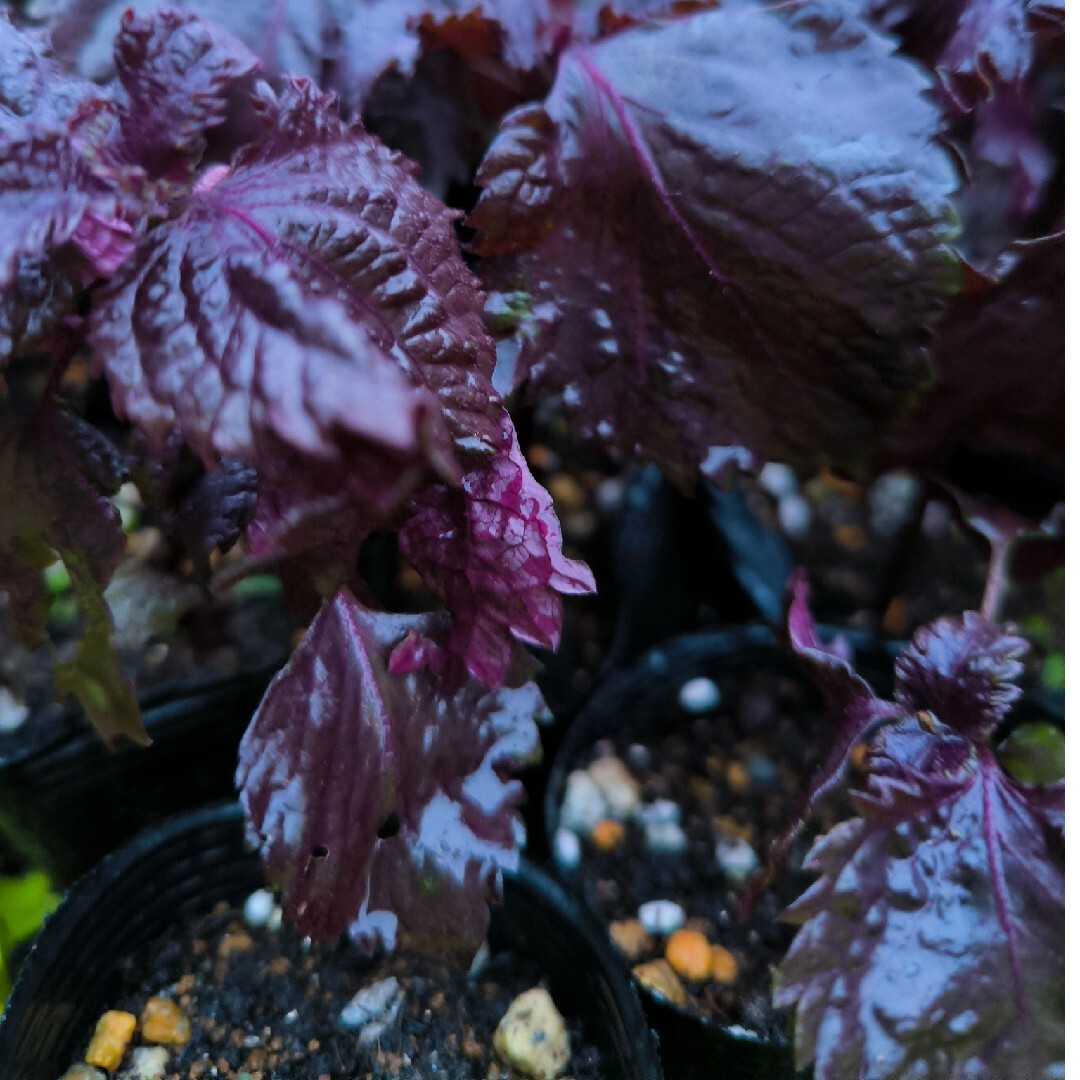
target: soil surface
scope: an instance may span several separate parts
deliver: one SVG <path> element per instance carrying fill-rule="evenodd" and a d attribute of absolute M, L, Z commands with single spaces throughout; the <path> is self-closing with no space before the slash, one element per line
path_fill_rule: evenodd
<path fill-rule="evenodd" d="M 701 931 L 711 944 L 726 948 L 738 961 L 734 983 L 682 980 L 688 996 L 687 1010 L 710 1021 L 739 1026 L 768 1038 L 787 1037 L 788 1018 L 770 1005 L 772 973 L 786 952 L 797 928 L 777 922 L 777 915 L 809 886 L 813 877 L 799 870 L 812 839 L 852 813 L 845 799 L 838 795 L 824 803 L 792 850 L 785 870 L 765 892 L 750 918 L 741 924 L 735 916 L 739 886 L 718 864 L 716 850 L 719 842 L 734 836 L 748 840 L 763 863 L 770 842 L 788 822 L 793 800 L 817 753 L 812 735 L 824 720 L 824 709 L 814 691 L 782 666 L 756 663 L 753 670 L 736 671 L 717 681 L 721 703 L 705 715 L 689 716 L 673 699 L 667 708 L 627 717 L 617 736 L 594 745 L 574 767 L 585 768 L 600 756 L 617 755 L 640 784 L 642 808 L 659 799 L 677 802 L 688 844 L 685 854 L 650 851 L 643 826 L 633 816 L 626 822 L 623 840 L 606 853 L 585 837 L 579 868 L 571 872 L 592 908 L 609 924 L 636 918 L 640 905 L 653 900 L 675 900 L 687 914 L 686 929 Z M 665 938 L 654 934 L 632 962 L 636 964 L 665 956 Z"/>
<path fill-rule="evenodd" d="M 109 1006 L 139 1015 L 149 997 L 171 997 L 191 1022 L 191 1042 L 171 1051 L 165 1080 L 194 1080 L 200 1076 L 242 1080 L 390 1080 L 518 1080 L 519 1075 L 499 1062 L 491 1046 L 494 1032 L 515 996 L 545 982 L 533 964 L 509 954 L 495 954 L 474 978 L 462 969 L 402 952 L 369 959 L 348 942 L 325 946 L 299 938 L 288 925 L 275 930 L 248 926 L 239 911 L 222 906 L 194 925 L 178 926 L 127 967 L 123 990 Z M 361 1046 L 357 1031 L 341 1027 L 340 1012 L 359 990 L 388 977 L 396 977 L 404 991 L 404 1011 L 370 1047 Z M 602 1080 L 598 1051 L 585 1041 L 580 1023 L 566 1016 L 574 1056 L 565 1074 L 579 1080 Z"/>

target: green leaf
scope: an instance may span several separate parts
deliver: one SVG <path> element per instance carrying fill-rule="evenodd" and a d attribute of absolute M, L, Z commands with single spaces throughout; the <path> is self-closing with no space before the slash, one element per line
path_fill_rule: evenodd
<path fill-rule="evenodd" d="M 1045 659 L 1041 679 L 1044 687 L 1049 690 L 1062 691 L 1065 687 L 1065 655 L 1060 652 L 1050 652 Z"/>
<path fill-rule="evenodd" d="M 8 960 L 12 949 L 35 933 L 44 919 L 56 907 L 59 897 L 51 891 L 46 874 L 37 870 L 20 878 L 0 878 L 0 1004 L 4 1001 L 10 991 Z"/>
<path fill-rule="evenodd" d="M 112 745 L 121 734 L 141 745 L 150 745 L 131 683 L 124 671 L 111 642 L 112 618 L 96 581 L 79 559 L 72 559 L 68 566 L 86 625 L 74 658 L 56 663 L 55 681 L 58 694 L 71 694 L 77 698 L 104 741 Z"/>
<path fill-rule="evenodd" d="M 12 626 L 24 646 L 31 649 L 51 642 L 47 624 L 50 618 L 67 626 L 78 618 L 84 631 L 74 656 L 56 663 L 56 692 L 75 695 L 107 743 L 123 734 L 144 745 L 147 741 L 132 688 L 111 645 L 111 616 L 101 593 L 124 556 L 125 542 L 116 508 L 108 499 L 125 475 L 123 462 L 112 443 L 82 420 L 46 400 L 0 446 L 0 588 L 7 593 Z"/>
<path fill-rule="evenodd" d="M 999 749 L 998 758 L 1003 768 L 1019 781 L 1030 784 L 1050 784 L 1063 779 L 1065 772 L 1065 733 L 1053 724 L 1043 722 L 1021 726 L 1009 736 Z"/>

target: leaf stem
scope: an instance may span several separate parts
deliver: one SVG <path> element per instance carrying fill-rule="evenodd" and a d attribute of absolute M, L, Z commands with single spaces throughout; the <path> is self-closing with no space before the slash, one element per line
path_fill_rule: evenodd
<path fill-rule="evenodd" d="M 980 610 L 985 619 L 995 622 L 999 621 L 1010 584 L 1010 572 L 1013 544 L 1007 541 L 991 543 L 991 555 L 986 584 Z"/>

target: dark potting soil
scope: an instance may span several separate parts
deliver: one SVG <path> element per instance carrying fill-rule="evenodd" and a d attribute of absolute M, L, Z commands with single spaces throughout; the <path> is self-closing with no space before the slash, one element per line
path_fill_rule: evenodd
<path fill-rule="evenodd" d="M 615 753 L 639 783 L 643 806 L 660 798 L 677 802 L 688 843 L 686 853 L 659 853 L 648 848 L 643 827 L 632 818 L 626 822 L 623 840 L 610 851 L 601 851 L 589 837 L 582 840 L 582 858 L 575 874 L 590 906 L 608 923 L 636 918 L 641 904 L 660 899 L 678 902 L 687 916 L 686 929 L 696 930 L 734 956 L 739 969 L 734 983 L 683 980 L 689 1011 L 712 1022 L 737 1026 L 769 1039 L 788 1037 L 788 1017 L 770 1005 L 772 976 L 797 931 L 795 927 L 776 921 L 778 914 L 811 884 L 813 877 L 799 869 L 813 839 L 853 812 L 840 794 L 825 801 L 791 851 L 785 869 L 765 891 L 747 922 L 738 921 L 736 900 L 741 888 L 717 865 L 716 846 L 725 837 L 740 836 L 751 844 L 762 863 L 771 841 L 787 824 L 795 797 L 816 755 L 815 735 L 825 720 L 824 709 L 813 689 L 782 667 L 756 663 L 752 670 L 735 671 L 716 680 L 721 696 L 719 706 L 705 715 L 690 716 L 673 700 L 665 709 L 630 712 L 614 739 L 598 742 L 575 765 L 583 769 L 599 757 Z M 665 938 L 652 935 L 641 953 L 629 959 L 636 964 L 664 957 Z"/>
<path fill-rule="evenodd" d="M 275 930 L 248 926 L 239 911 L 222 906 L 196 923 L 177 926 L 125 968 L 123 989 L 110 1006 L 139 1016 L 148 998 L 160 995 L 174 1000 L 191 1023 L 191 1042 L 172 1051 L 164 1080 L 194 1080 L 200 1076 L 244 1080 L 421 1080 L 516 1080 L 520 1076 L 498 1061 L 492 1047 L 493 1034 L 515 996 L 545 982 L 533 963 L 508 953 L 494 954 L 477 976 L 443 962 L 401 952 L 368 959 L 347 940 L 335 945 L 305 942 L 287 924 Z M 404 991 L 404 1010 L 371 1047 L 360 1046 L 357 1032 L 340 1026 L 340 1012 L 360 989 L 394 976 Z M 566 1016 L 574 1056 L 565 1073 L 577 1080 L 602 1080 L 597 1049 L 585 1041 L 580 1022 Z"/>

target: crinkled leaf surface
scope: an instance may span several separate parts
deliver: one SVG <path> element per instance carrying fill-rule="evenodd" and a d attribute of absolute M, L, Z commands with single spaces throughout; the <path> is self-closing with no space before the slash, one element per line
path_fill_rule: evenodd
<path fill-rule="evenodd" d="M 592 574 L 586 565 L 563 555 L 561 531 L 549 493 L 531 476 L 508 418 L 505 425 L 512 444 L 466 475 L 459 489 L 439 484 L 417 495 L 415 511 L 399 532 L 401 551 L 419 571 L 426 585 L 440 597 L 454 619 L 446 638 L 446 648 L 477 679 L 495 687 L 502 681 L 515 653 L 515 640 L 554 650 L 558 645 L 561 625 L 561 594 L 582 594 L 596 590 Z"/>
<path fill-rule="evenodd" d="M 776 11 L 745 1 L 683 20 L 637 29 L 563 53 L 555 86 L 543 105 L 526 106 L 509 115 L 477 178 L 485 190 L 472 217 L 478 253 L 491 256 L 485 278 L 524 307 L 519 375 L 532 381 L 534 393 L 559 394 L 582 427 L 689 477 L 712 446 L 740 444 L 758 453 L 803 462 L 865 464 L 886 425 L 925 378 L 928 330 L 959 278 L 948 244 L 954 234 L 953 169 L 933 140 L 940 123 L 924 74 L 892 55 L 893 43 L 831 4 L 778 5 Z"/>
<path fill-rule="evenodd" d="M 447 693 L 433 672 L 414 663 L 417 639 L 440 639 L 446 626 L 441 616 L 393 616 L 367 611 L 344 589 L 324 606 L 284 670 L 274 679 L 242 743 L 237 778 L 251 836 L 258 841 L 271 874 L 283 884 L 285 910 L 304 934 L 329 939 L 351 926 L 358 939 L 455 950 L 475 947 L 487 929 L 487 903 L 497 896 L 498 871 L 516 865 L 514 805 L 521 799 L 520 785 L 504 777 L 514 766 L 534 753 L 537 742 L 534 720 L 544 706 L 533 682 L 494 691 L 472 680 Z M 405 641 L 406 661 L 392 664 L 391 656 Z"/>
<path fill-rule="evenodd" d="M 513 69 L 529 70 L 553 50 L 554 21 L 549 0 L 329 0 L 316 4 L 295 0 L 267 3 L 262 0 L 174 0 L 173 6 L 219 24 L 242 40 L 261 60 L 268 76 L 305 76 L 338 93 L 351 114 L 356 115 L 379 77 L 390 70 L 410 75 L 427 41 L 428 47 L 446 46 L 466 54 L 493 55 Z M 87 77 L 103 81 L 113 73 L 112 40 L 126 8 L 142 16 L 158 8 L 160 0 L 57 0 L 50 14 L 49 30 L 58 55 Z"/>
<path fill-rule="evenodd" d="M 107 375 L 118 411 L 132 419 L 159 449 L 175 424 L 208 466 L 215 467 L 219 456 L 242 459 L 270 479 L 291 471 L 297 482 L 318 475 L 317 465 L 334 478 L 354 483 L 357 496 L 378 504 L 400 469 L 422 456 L 421 433 L 438 410 L 425 390 L 413 386 L 399 368 L 332 299 L 308 296 L 256 231 L 228 213 L 195 201 L 182 219 L 150 232 L 132 267 L 94 307 L 90 340 Z"/>
<path fill-rule="evenodd" d="M 155 176 L 182 175 L 200 157 L 205 145 L 205 132 L 225 120 L 230 90 L 258 67 L 258 59 L 244 44 L 212 23 L 208 23 L 189 13 L 167 8 L 150 17 L 139 17 L 129 10 L 122 19 L 114 48 L 119 82 L 125 91 L 121 119 L 128 159 Z"/>
<path fill-rule="evenodd" d="M 120 196 L 94 174 L 65 130 L 40 131 L 28 123 L 21 134 L 10 133 L 0 144 L 0 289 L 6 290 L 12 283 L 23 259 L 36 258 L 69 243 L 86 257 L 89 269 L 104 275 L 112 273 L 131 251 L 131 228 L 123 219 Z"/>
<path fill-rule="evenodd" d="M 233 168 L 212 166 L 196 184 L 181 215 L 150 230 L 131 263 L 94 305 L 90 337 L 98 362 L 108 376 L 115 404 L 160 448 L 175 425 L 211 469 L 221 456 L 244 460 L 269 482 L 288 480 L 298 498 L 349 493 L 378 515 L 392 510 L 432 465 L 445 475 L 456 475 L 443 415 L 470 449 L 482 449 L 493 392 L 481 373 L 490 343 L 480 326 L 480 296 L 455 250 L 447 212 L 417 186 L 400 161 L 371 139 L 337 121 L 331 102 L 306 85 L 289 87 L 265 142 L 239 158 Z"/>
<path fill-rule="evenodd" d="M 805 864 L 821 877 L 786 915 L 804 924 L 780 969 L 774 1000 L 779 1005 L 797 1005 L 796 1056 L 822 1078 L 934 1076 L 947 1078 L 1037 1075 L 1064 1056 L 1064 866 L 1053 824 L 1063 809 L 1063 785 L 1049 793 L 1017 783 L 1002 772 L 989 748 L 966 745 L 966 754 L 945 773 L 922 775 L 896 764 L 871 778 L 869 794 L 857 798 L 860 816 L 839 825 L 816 845 Z M 936 738 L 911 721 L 907 742 L 931 742 Z M 888 754 L 889 736 L 882 735 L 878 749 Z"/>
<path fill-rule="evenodd" d="M 146 742 L 137 703 L 110 643 L 111 621 L 101 593 L 123 556 L 124 544 L 118 513 L 103 492 L 115 489 L 119 476 L 106 477 L 102 464 L 114 459 L 107 449 L 96 445 L 104 437 L 74 417 L 61 413 L 55 406 L 45 405 L 0 446 L 0 499 L 5 511 L 0 517 L 0 588 L 7 592 L 16 627 L 28 648 L 47 643 L 48 596 L 41 574 L 59 555 L 71 576 L 84 626 L 75 656 L 57 663 L 56 682 L 59 692 L 74 694 L 103 738 L 110 742 L 123 734 L 138 742 Z"/>
<path fill-rule="evenodd" d="M 73 308 L 80 286 L 79 259 L 72 260 L 73 265 L 58 268 L 51 259 L 23 258 L 17 262 L 12 280 L 0 292 L 0 367 L 11 356 L 28 351 L 41 342 Z"/>
<path fill-rule="evenodd" d="M 1030 71 L 1033 62 L 1037 31 L 1046 32 L 1058 23 L 1056 7 L 1063 22 L 1063 5 L 1038 3 L 1031 0 L 863 0 L 861 7 L 865 15 L 878 25 L 900 35 L 906 51 L 937 71 L 952 91 L 969 100 L 989 95 L 1001 84 L 1019 85 Z"/>
<path fill-rule="evenodd" d="M 779 971 L 773 1000 L 780 1006 L 797 1006 L 795 1046 L 798 1063 L 825 1080 L 855 1077 L 1035 1075 L 1061 1059 L 1064 1047 L 1064 931 L 1063 784 L 1036 787 L 1019 783 L 1001 770 L 989 737 L 1018 694 L 1011 682 L 1026 642 L 973 612 L 922 628 L 896 666 L 897 707 L 867 734 L 868 790 L 851 794 L 860 816 L 841 823 L 813 847 L 805 865 L 820 877 L 784 916 L 803 925 Z M 795 645 L 800 659 L 844 713 L 833 660 Z M 862 687 L 850 681 L 851 704 L 862 708 Z"/>
<path fill-rule="evenodd" d="M 298 453 L 331 460 L 336 452 L 335 432 L 384 446 L 391 457 L 429 457 L 446 475 L 455 472 L 442 431 L 440 408 L 459 451 L 484 452 L 500 444 L 498 399 L 489 383 L 494 351 L 481 323 L 482 297 L 456 249 L 449 211 L 420 188 L 401 159 L 361 131 L 338 121 L 333 102 L 306 84 L 287 85 L 280 100 L 264 101 L 269 129 L 263 142 L 241 154 L 232 168 L 214 167 L 198 182 L 182 216 L 150 231 L 134 262 L 95 309 L 91 340 L 108 373 L 118 407 L 158 442 L 176 419 L 196 452 L 243 457 L 262 471 L 269 462 L 252 441 L 266 429 Z"/>
<path fill-rule="evenodd" d="M 197 15 L 226 29 L 247 45 L 262 61 L 267 75 L 290 74 L 318 79 L 325 54 L 325 40 L 335 20 L 334 12 L 342 7 L 342 3 L 314 4 L 300 0 L 266 3 L 261 0 L 174 0 L 170 7 Z M 114 42 L 125 11 L 130 10 L 138 17 L 148 16 L 165 6 L 158 0 L 54 0 L 36 5 L 38 14 L 48 19 L 47 29 L 56 55 L 86 78 L 104 82 L 115 73 Z"/>
<path fill-rule="evenodd" d="M 179 432 L 174 432 L 158 455 L 151 453 L 143 440 L 136 439 L 131 470 L 150 520 L 160 524 L 166 534 L 178 540 L 201 572 L 207 570 L 209 554 L 215 550 L 228 551 L 241 536 L 251 516 L 256 498 L 257 477 L 254 469 L 235 459 L 224 459 L 218 469 L 210 471 L 187 449 Z"/>
<path fill-rule="evenodd" d="M 974 612 L 966 612 L 960 619 L 941 619 L 916 631 L 907 649 L 897 662 L 895 695 L 898 703 L 910 711 L 927 709 L 953 730 L 974 740 L 984 741 L 1009 712 L 1022 693 L 1013 681 L 1023 673 L 1021 658 L 1029 650 L 1027 641 Z"/>
<path fill-rule="evenodd" d="M 28 120 L 39 129 L 55 129 L 62 126 L 87 99 L 96 94 L 96 89 L 87 81 L 64 72 L 52 57 L 44 34 L 14 27 L 5 11 L 0 11 L 0 54 L 5 58 L 0 73 L 0 138 L 25 131 Z"/>
<path fill-rule="evenodd" d="M 935 351 L 936 383 L 912 417 L 895 436 L 894 457 L 899 460 L 940 463 L 957 444 L 979 451 L 1023 453 L 1063 462 L 1065 419 L 1065 348 L 1064 233 L 1011 245 L 989 273 L 953 301 L 940 326 Z"/>

